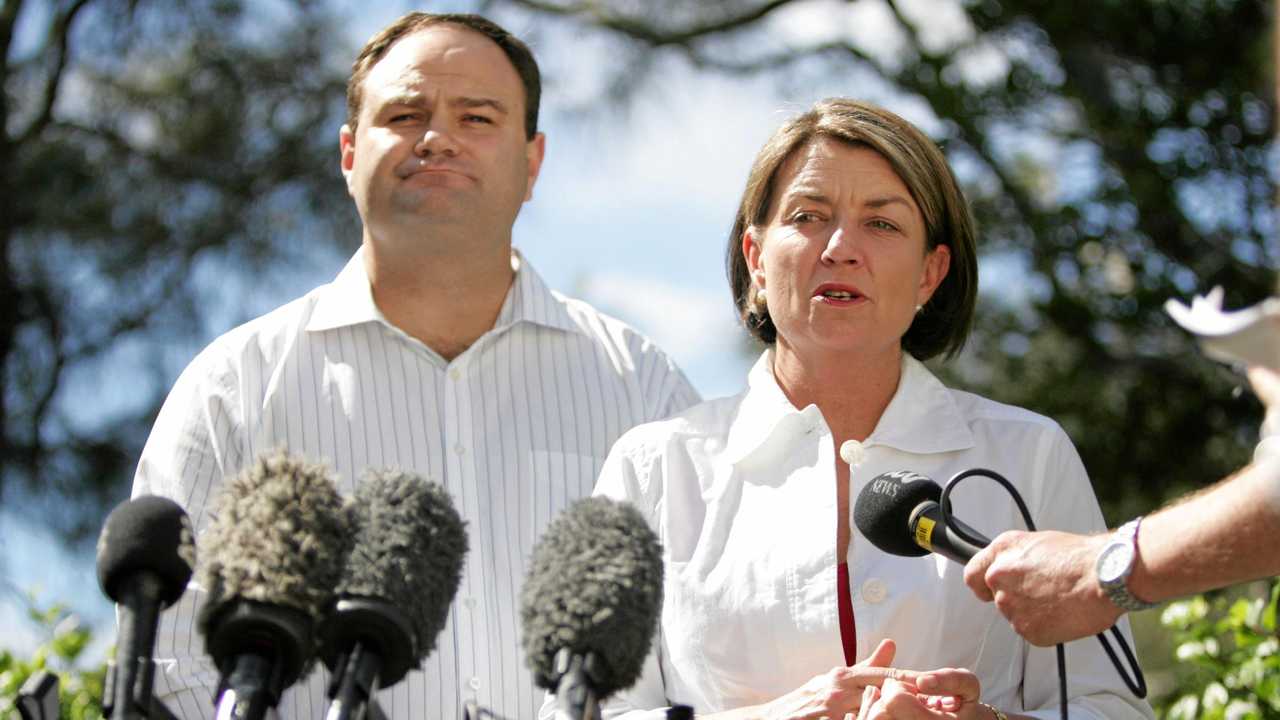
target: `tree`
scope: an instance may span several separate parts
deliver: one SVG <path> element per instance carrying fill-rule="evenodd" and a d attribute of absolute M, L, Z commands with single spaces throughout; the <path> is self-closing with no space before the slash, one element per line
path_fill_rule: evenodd
<path fill-rule="evenodd" d="M 359 235 L 334 162 L 349 48 L 324 5 L 306 2 L 276 9 L 265 32 L 239 0 L 48 0 L 4 0 L 0 13 L 0 127 L 0 309 L 0 496 L 50 501 L 49 520 L 74 538 L 95 530 L 110 502 L 122 497 L 174 365 L 190 360 L 192 342 L 207 340 L 206 323 L 216 323 L 218 333 L 246 314 L 246 307 L 228 306 L 228 288 L 283 281 L 296 266 Z"/>
<path fill-rule="evenodd" d="M 964 387 L 1050 415 L 1062 423 L 1080 449 L 1111 520 L 1142 511 L 1172 493 L 1221 478 L 1247 460 L 1259 417 L 1256 401 L 1231 389 L 1245 381 L 1208 363 L 1162 312 L 1163 302 L 1223 285 L 1230 306 L 1253 303 L 1270 293 L 1276 259 L 1273 175 L 1268 170 L 1274 113 L 1269 47 L 1270 4 L 1262 0 L 1100 0 L 1085 7 L 1042 0 L 970 0 L 960 3 L 865 0 L 826 4 L 789 0 L 730 0 L 714 3 L 613 0 L 492 0 L 491 6 L 515 9 L 547 22 L 567 22 L 616 39 L 615 87 L 624 96 L 644 83 L 645 72 L 674 57 L 696 68 L 732 75 L 777 77 L 785 88 L 805 88 L 841 76 L 856 78 L 845 93 L 882 95 L 886 105 L 924 102 L 941 122 L 937 139 L 960 170 L 980 223 L 984 261 L 1011 263 L 1027 276 L 1017 292 L 986 286 L 969 352 L 942 372 Z M 855 39 L 849 16 L 880 20 L 878 42 Z M 786 28 L 803 13 L 818 18 L 807 26 L 820 37 L 798 37 Z"/>

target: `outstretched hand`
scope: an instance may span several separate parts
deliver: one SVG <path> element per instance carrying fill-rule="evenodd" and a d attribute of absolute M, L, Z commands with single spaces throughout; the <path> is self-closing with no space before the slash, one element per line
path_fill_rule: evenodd
<path fill-rule="evenodd" d="M 965 582 L 978 598 L 994 603 L 1019 634 L 1035 645 L 1048 646 L 1101 632 L 1115 623 L 1121 612 L 1099 589 L 1094 576 L 1094 561 L 1108 539 L 1105 535 L 1087 536 L 1054 531 L 1029 532 L 1012 531 L 1003 533 L 968 562 L 965 569 Z"/>

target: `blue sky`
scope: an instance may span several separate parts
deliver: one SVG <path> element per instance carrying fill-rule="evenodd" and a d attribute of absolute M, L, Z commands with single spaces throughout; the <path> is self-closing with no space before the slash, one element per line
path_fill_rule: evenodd
<path fill-rule="evenodd" d="M 666 58 L 625 109 L 606 107 L 597 99 L 605 81 L 596 68 L 607 64 L 609 44 L 521 17 L 496 16 L 518 35 L 537 30 L 534 46 L 546 76 L 542 123 L 547 136 L 547 158 L 532 201 L 523 211 L 514 230 L 515 243 L 552 286 L 630 322 L 673 355 L 706 398 L 736 392 L 752 359 L 744 353 L 723 270 L 723 251 L 737 201 L 753 156 L 777 124 L 822 97 L 845 94 L 883 103 L 929 130 L 938 123 L 925 107 L 892 96 L 873 79 L 853 72 L 799 88 L 781 86 L 777 79 L 733 80 L 694 71 L 678 58 Z M 99 630 L 93 653 L 100 654 L 114 638 L 109 605 L 96 586 L 91 548 L 70 552 L 28 519 L 0 512 L 6 532 L 0 549 L 7 586 L 0 594 L 0 622 L 7 647 L 23 650 L 38 641 L 15 592 L 35 589 L 43 602 L 62 601 Z M 771 41 L 847 34 L 889 59 L 897 45 L 890 24 L 877 4 L 814 0 L 771 21 Z M 292 279 L 294 285 L 246 288 L 251 306 L 266 311 L 333 277 L 346 257 L 324 255 Z M 917 0 L 904 6 L 929 11 L 925 40 L 942 48 L 965 32 L 951 0 Z M 370 11 L 351 0 L 337 3 L 351 15 L 352 54 L 371 34 L 400 14 L 402 6 Z M 1015 261 L 983 260 L 983 287 L 998 287 L 1015 298 L 1028 291 Z M 998 51 L 978 48 L 966 62 L 965 77 L 980 82 L 999 78 L 1004 64 Z M 432 11 L 470 10 L 471 2 L 431 3 Z M 333 128 L 336 183 L 337 129 Z"/>

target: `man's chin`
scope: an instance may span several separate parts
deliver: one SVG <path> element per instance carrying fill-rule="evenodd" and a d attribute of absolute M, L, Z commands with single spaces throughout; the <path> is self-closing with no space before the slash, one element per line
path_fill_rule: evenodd
<path fill-rule="evenodd" d="M 466 201 L 464 193 L 446 188 L 431 188 L 430 192 L 415 192 L 398 194 L 393 199 L 391 209 L 395 214 L 428 217 L 451 217 L 464 215 L 472 205 Z"/>

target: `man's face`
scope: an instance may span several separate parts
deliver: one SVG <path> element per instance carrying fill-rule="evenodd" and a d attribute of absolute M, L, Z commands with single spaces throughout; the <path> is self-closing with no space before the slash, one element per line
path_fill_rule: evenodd
<path fill-rule="evenodd" d="M 340 133 L 341 163 L 347 185 L 370 236 L 405 230 L 416 233 L 441 225 L 459 225 L 480 234 L 497 231 L 506 238 L 522 203 L 530 198 L 542 159 L 544 140 L 541 134 L 528 142 L 524 130 L 525 94 L 519 76 L 502 50 L 487 37 L 453 24 L 440 24 L 409 34 L 393 44 L 381 60 L 374 65 L 362 83 L 362 103 L 355 133 L 345 125 Z"/>

